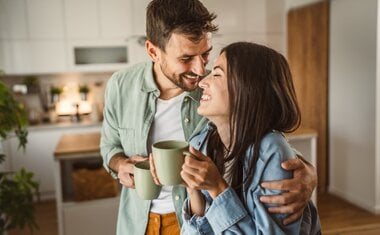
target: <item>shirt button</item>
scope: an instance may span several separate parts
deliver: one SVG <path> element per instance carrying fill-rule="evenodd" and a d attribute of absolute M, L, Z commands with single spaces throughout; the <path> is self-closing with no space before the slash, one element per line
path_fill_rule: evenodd
<path fill-rule="evenodd" d="M 187 97 L 186 97 L 184 98 L 184 102 L 186 102 L 190 99 Z"/>
<path fill-rule="evenodd" d="M 185 118 L 184 121 L 186 123 L 188 123 L 190 120 L 187 118 Z"/>
<path fill-rule="evenodd" d="M 175 198 L 176 201 L 178 201 L 180 197 L 178 196 L 180 195 L 176 195 Z"/>

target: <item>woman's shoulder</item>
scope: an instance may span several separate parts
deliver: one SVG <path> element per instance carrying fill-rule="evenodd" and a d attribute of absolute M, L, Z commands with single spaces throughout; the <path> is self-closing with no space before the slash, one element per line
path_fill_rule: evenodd
<path fill-rule="evenodd" d="M 198 126 L 195 130 L 192 135 L 189 139 L 189 144 L 196 149 L 202 151 L 207 145 L 209 134 L 215 128 L 214 124 L 207 120 L 208 119 L 203 118 L 198 125 Z"/>
<path fill-rule="evenodd" d="M 260 147 L 260 159 L 265 161 L 269 158 L 274 156 L 278 156 L 280 161 L 282 161 L 295 158 L 296 155 L 289 143 L 284 134 L 278 131 L 272 131 L 265 135 L 261 142 Z"/>

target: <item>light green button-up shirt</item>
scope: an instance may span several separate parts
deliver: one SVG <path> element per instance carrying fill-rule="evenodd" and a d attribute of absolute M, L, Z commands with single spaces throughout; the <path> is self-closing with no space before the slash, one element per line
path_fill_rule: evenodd
<path fill-rule="evenodd" d="M 107 85 L 105 93 L 105 98 L 104 117 L 100 144 L 101 152 L 106 170 L 116 177 L 117 175 L 108 167 L 110 159 L 117 153 L 123 152 L 127 156 L 139 155 L 148 156 L 147 143 L 149 131 L 153 121 L 156 110 L 156 101 L 160 94 L 160 92 L 155 83 L 153 76 L 152 62 L 138 64 L 120 71 L 113 74 Z M 144 234 L 148 221 L 151 201 L 147 200 L 141 200 L 137 195 L 134 189 L 123 187 L 121 192 L 117 226 L 117 235 L 124 235 L 131 234 L 135 235 Z M 199 88 L 188 93 L 184 99 L 181 108 L 181 117 L 185 138 L 188 140 L 195 129 L 200 130 L 202 126 L 207 122 L 198 115 L 196 110 L 202 93 Z M 178 186 L 174 186 L 172 196 L 178 220 L 182 225 L 181 212 L 182 205 L 186 195 L 186 191 L 184 187 Z"/>

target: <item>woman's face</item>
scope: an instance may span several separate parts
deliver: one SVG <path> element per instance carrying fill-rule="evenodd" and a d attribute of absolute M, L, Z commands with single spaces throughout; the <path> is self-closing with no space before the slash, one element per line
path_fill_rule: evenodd
<path fill-rule="evenodd" d="M 228 121 L 229 115 L 229 100 L 227 80 L 227 63 L 225 53 L 221 53 L 215 62 L 211 73 L 206 77 L 199 82 L 199 86 L 203 89 L 203 94 L 200 101 L 200 105 L 197 110 L 199 114 L 206 117 L 215 123 L 218 120 L 224 121 Z"/>

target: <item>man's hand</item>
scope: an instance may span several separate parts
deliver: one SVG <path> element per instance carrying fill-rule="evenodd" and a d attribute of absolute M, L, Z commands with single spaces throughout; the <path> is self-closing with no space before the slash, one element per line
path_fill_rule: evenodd
<path fill-rule="evenodd" d="M 302 159 L 292 159 L 282 163 L 281 165 L 283 169 L 291 171 L 294 170 L 292 179 L 268 182 L 264 182 L 260 185 L 267 189 L 281 190 L 288 191 L 280 195 L 266 196 L 260 197 L 260 201 L 267 204 L 283 204 L 279 206 L 267 208 L 270 213 L 288 213 L 291 215 L 283 221 L 284 225 L 290 224 L 300 218 L 311 196 L 313 191 L 317 184 L 317 176 L 316 169 Z"/>
<path fill-rule="evenodd" d="M 147 160 L 147 157 L 139 156 L 139 155 L 128 157 L 127 157 L 123 154 L 118 154 L 114 156 L 113 156 L 110 163 L 111 168 L 115 170 L 118 174 L 118 178 L 120 183 L 124 186 L 129 188 L 133 188 L 135 187 L 134 180 L 134 164 L 141 161 Z"/>

